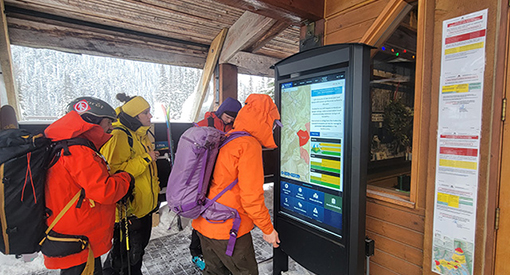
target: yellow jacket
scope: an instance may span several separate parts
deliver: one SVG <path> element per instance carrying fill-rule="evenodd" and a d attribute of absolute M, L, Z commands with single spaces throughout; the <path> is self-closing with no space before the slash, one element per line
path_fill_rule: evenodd
<path fill-rule="evenodd" d="M 135 179 L 135 185 L 133 191 L 134 199 L 128 204 L 128 216 L 136 216 L 138 219 L 144 217 L 157 207 L 158 199 L 158 195 L 160 190 L 156 164 L 151 158 L 148 152 L 154 148 L 148 136 L 148 126 L 143 126 L 135 131 L 130 130 L 119 122 L 115 122 L 113 127 L 118 128 L 123 128 L 131 134 L 133 142 L 133 146 L 129 146 L 129 139 L 127 133 L 118 129 L 112 131 L 113 136 L 100 150 L 110 165 L 112 174 L 120 170 L 130 173 Z M 116 222 L 119 222 L 119 213 L 117 208 Z"/>

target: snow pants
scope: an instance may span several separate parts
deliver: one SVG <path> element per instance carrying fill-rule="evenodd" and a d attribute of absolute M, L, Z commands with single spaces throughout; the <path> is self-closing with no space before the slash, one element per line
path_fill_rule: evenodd
<path fill-rule="evenodd" d="M 219 240 L 207 238 L 198 232 L 201 243 L 204 260 L 206 264 L 203 274 L 212 275 L 226 275 L 230 274 L 235 275 L 258 275 L 258 267 L 255 256 L 251 233 L 248 233 L 238 238 L 237 238 L 232 257 L 225 254 L 229 240 Z"/>

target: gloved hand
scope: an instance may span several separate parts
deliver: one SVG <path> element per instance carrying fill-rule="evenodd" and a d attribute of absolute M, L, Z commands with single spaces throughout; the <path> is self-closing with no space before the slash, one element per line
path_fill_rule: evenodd
<path fill-rule="evenodd" d="M 126 194 L 117 202 L 124 204 L 125 204 L 129 201 L 131 201 L 134 199 L 133 192 L 135 181 L 134 177 L 129 173 L 127 173 L 130 177 L 129 187 Z M 125 172 L 120 170 L 115 173 Z"/>

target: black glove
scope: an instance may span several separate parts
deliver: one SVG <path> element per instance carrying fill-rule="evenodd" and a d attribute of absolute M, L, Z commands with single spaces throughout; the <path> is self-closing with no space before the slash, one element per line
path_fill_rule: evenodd
<path fill-rule="evenodd" d="M 129 187 L 126 194 L 117 202 L 124 204 L 125 204 L 129 201 L 131 201 L 134 199 L 133 192 L 135 181 L 134 177 L 129 173 L 127 173 L 130 177 Z M 125 172 L 123 171 L 118 171 L 114 174 L 121 172 Z"/>

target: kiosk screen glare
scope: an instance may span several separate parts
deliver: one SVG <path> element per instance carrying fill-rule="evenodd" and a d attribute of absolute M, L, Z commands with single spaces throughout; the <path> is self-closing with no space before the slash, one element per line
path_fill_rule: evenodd
<path fill-rule="evenodd" d="M 280 204 L 282 212 L 294 217 L 308 222 L 341 236 L 342 226 L 343 161 L 344 141 L 345 91 L 345 72 L 294 81 L 281 84 L 281 120 L 284 126 L 281 130 L 281 159 Z"/>

